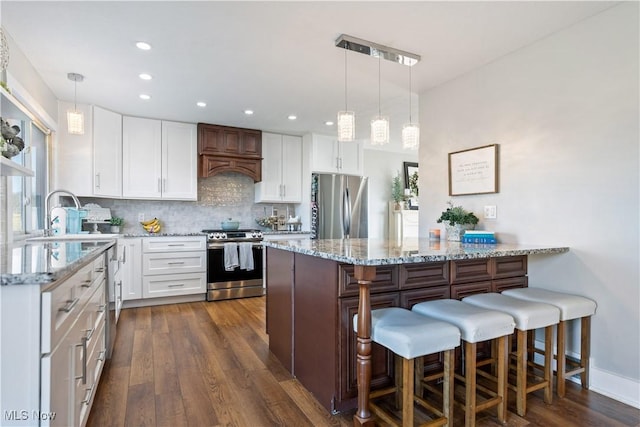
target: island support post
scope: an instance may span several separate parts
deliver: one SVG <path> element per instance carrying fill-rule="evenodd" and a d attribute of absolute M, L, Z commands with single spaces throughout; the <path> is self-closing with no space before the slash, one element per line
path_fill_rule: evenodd
<path fill-rule="evenodd" d="M 370 285 L 376 276 L 376 266 L 354 265 L 354 274 L 359 286 L 358 322 L 357 323 L 357 349 L 356 367 L 358 396 L 357 399 L 357 410 L 354 416 L 354 426 L 375 426 L 374 421 L 369 408 L 369 395 L 372 371 L 371 360 L 372 347 L 371 340 L 371 316 Z"/>

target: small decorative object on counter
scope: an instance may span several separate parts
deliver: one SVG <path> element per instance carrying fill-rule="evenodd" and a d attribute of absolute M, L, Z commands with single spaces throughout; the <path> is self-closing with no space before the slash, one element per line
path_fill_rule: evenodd
<path fill-rule="evenodd" d="M 141 224 L 145 230 L 149 233 L 156 233 L 160 232 L 161 226 L 159 219 L 154 217 L 152 220 L 145 221 L 141 222 Z"/>
<path fill-rule="evenodd" d="M 485 244 L 496 244 L 497 240 L 495 236 L 495 232 L 491 231 L 483 230 L 467 230 L 461 240 L 462 243 Z"/>
<path fill-rule="evenodd" d="M 228 218 L 228 219 L 221 222 L 221 226 L 222 230 L 226 231 L 237 230 L 239 227 L 240 222 L 238 221 L 232 220 L 232 218 Z"/>
<path fill-rule="evenodd" d="M 110 229 L 111 233 L 118 233 L 120 232 L 120 228 L 123 224 L 124 223 L 124 219 L 120 217 L 112 217 L 109 221 L 110 225 Z"/>
<path fill-rule="evenodd" d="M 466 230 L 473 230 L 480 219 L 471 212 L 466 210 L 460 206 L 453 206 L 453 204 L 450 200 L 449 206 L 441 215 L 437 222 L 440 223 L 444 223 L 448 241 L 460 241 Z"/>

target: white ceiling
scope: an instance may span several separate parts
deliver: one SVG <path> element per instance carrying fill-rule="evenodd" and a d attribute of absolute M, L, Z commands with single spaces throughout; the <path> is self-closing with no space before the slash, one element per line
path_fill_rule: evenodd
<path fill-rule="evenodd" d="M 334 41 L 342 33 L 421 55 L 422 60 L 412 68 L 413 116 L 416 121 L 418 104 L 416 94 L 453 79 L 612 6 L 613 2 L 574 1 L 506 2 L 264 2 L 172 1 L 109 2 L 1 1 L 0 17 L 2 24 L 59 100 L 73 100 L 74 83 L 67 79 L 67 72 L 82 73 L 86 80 L 77 87 L 78 102 L 96 104 L 125 114 L 179 121 L 212 123 L 300 135 L 309 132 L 332 134 L 336 131 L 323 123 L 334 119 L 337 111 L 344 108 L 345 50 L 335 47 Z M 355 52 L 348 52 L 348 107 L 357 113 L 357 139 L 368 139 L 368 123 L 378 108 L 378 60 Z M 391 139 L 399 139 L 401 125 L 409 120 L 409 67 L 384 60 L 381 65 L 381 112 L 391 117 Z M 154 49 L 143 53 L 133 45 L 141 39 L 150 43 Z M 153 81 L 143 81 L 137 77 L 142 71 L 153 75 Z M 153 96 L 146 102 L 137 97 L 141 92 Z M 249 107 L 256 112 L 250 118 L 242 113 Z M 206 101 L 207 108 L 196 107 L 196 101 Z M 289 113 L 298 115 L 296 122 L 287 120 Z"/>

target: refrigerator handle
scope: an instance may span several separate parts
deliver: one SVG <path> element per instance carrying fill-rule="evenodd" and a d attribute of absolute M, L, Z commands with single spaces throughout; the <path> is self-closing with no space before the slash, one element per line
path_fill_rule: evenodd
<path fill-rule="evenodd" d="M 351 217 L 351 204 L 349 192 L 349 188 L 345 188 L 343 194 L 342 213 L 342 217 L 343 235 L 346 239 L 350 237 Z"/>

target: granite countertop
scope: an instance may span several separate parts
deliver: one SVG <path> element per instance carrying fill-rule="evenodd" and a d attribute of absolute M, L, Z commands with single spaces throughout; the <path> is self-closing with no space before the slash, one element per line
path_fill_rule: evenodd
<path fill-rule="evenodd" d="M 174 237 L 197 236 L 206 236 L 206 233 L 198 232 L 192 233 L 127 233 L 121 236 L 127 238 L 153 237 Z"/>
<path fill-rule="evenodd" d="M 540 254 L 557 254 L 570 251 L 568 247 L 561 247 L 537 245 L 511 244 L 463 244 L 458 242 L 440 241 L 433 241 L 418 238 L 404 240 L 401 245 L 394 241 L 379 239 L 337 239 L 264 241 L 264 246 L 295 252 L 356 265 L 378 265 L 412 263 L 509 256 Z"/>
<path fill-rule="evenodd" d="M 290 231 L 280 230 L 278 231 L 263 231 L 262 234 L 265 235 L 278 235 L 297 234 L 311 234 L 311 231 Z"/>
<path fill-rule="evenodd" d="M 11 285 L 47 285 L 64 278 L 74 273 L 81 267 L 115 244 L 115 240 L 48 240 L 44 241 L 25 241 L 17 243 L 0 245 L 0 286 Z"/>

